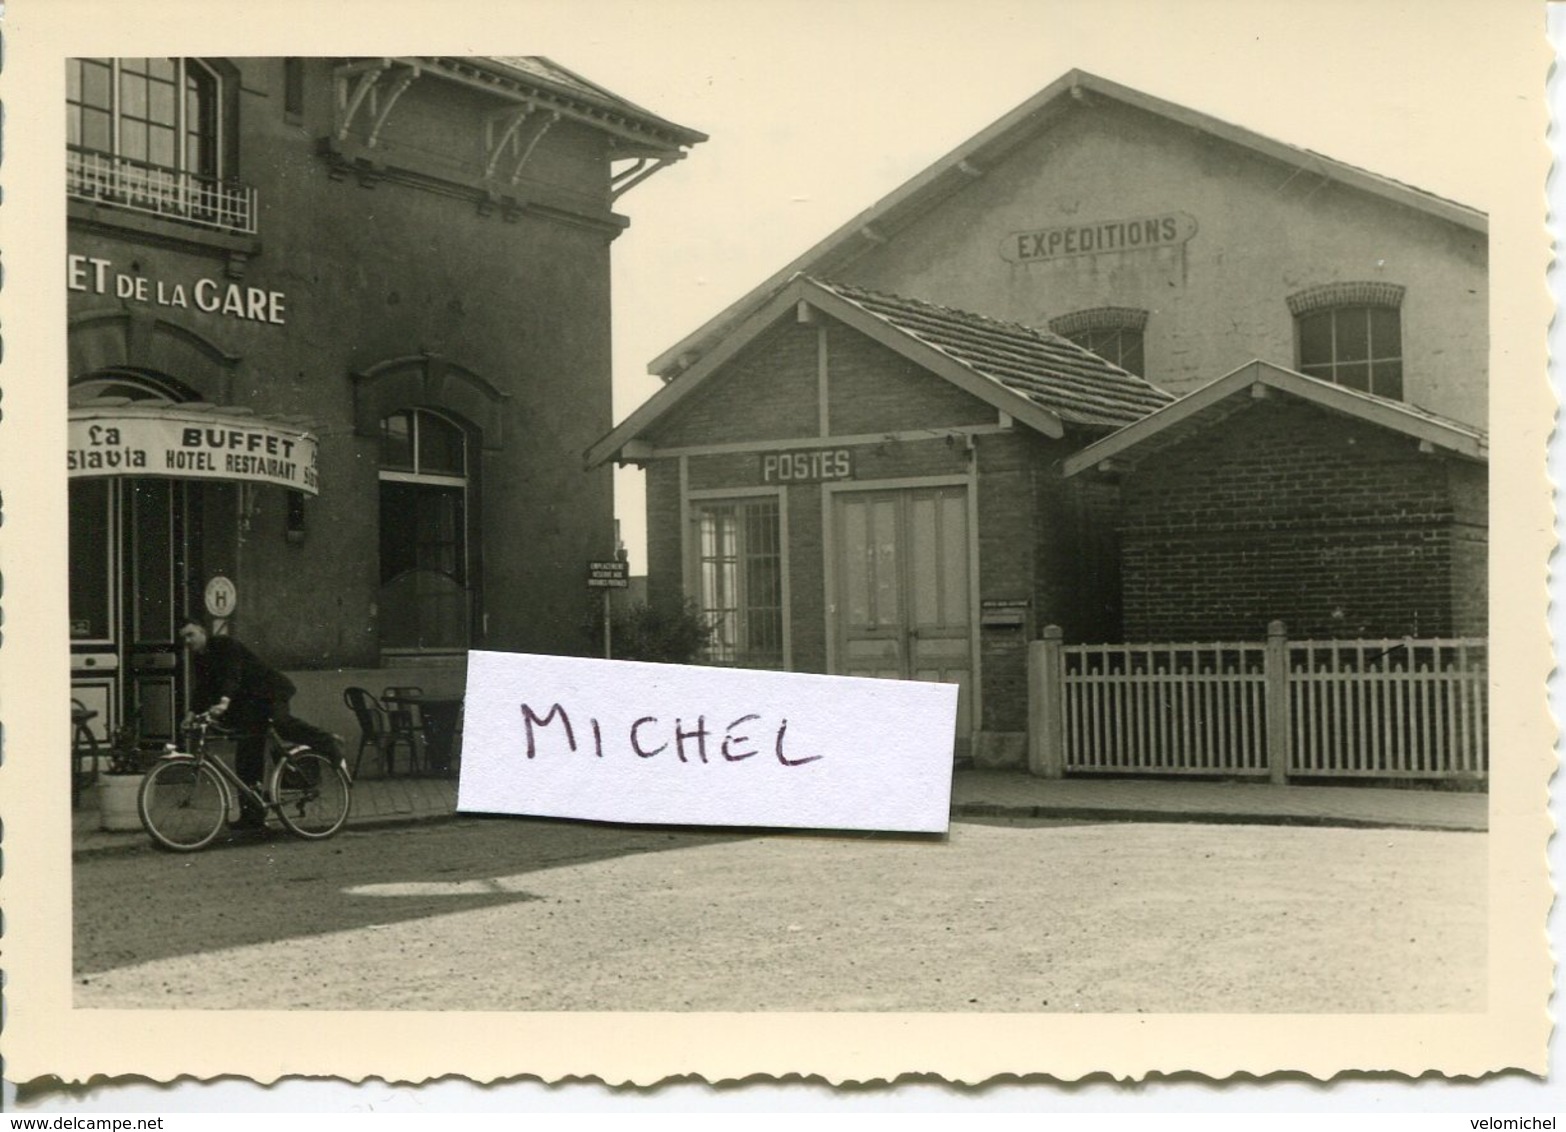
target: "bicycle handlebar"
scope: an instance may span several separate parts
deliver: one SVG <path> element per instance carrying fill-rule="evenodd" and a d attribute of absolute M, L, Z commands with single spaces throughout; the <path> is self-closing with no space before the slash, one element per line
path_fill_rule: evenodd
<path fill-rule="evenodd" d="M 242 738 L 248 735 L 267 735 L 277 742 L 282 742 L 270 720 L 250 730 L 239 728 L 225 727 L 223 723 L 224 714 L 214 714 L 211 708 L 201 712 L 188 714 L 179 726 L 181 731 L 199 730 L 204 732 L 210 730 L 219 738 Z"/>
<path fill-rule="evenodd" d="M 218 737 L 239 737 L 245 734 L 242 730 L 225 728 L 222 724 L 222 715 L 213 713 L 211 709 L 202 712 L 190 713 L 181 721 L 180 728 L 181 732 L 194 731 L 214 731 Z"/>

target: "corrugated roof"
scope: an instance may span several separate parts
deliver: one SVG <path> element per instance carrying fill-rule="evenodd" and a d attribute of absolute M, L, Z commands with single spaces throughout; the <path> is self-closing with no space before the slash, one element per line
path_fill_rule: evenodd
<path fill-rule="evenodd" d="M 823 280 L 812 281 L 893 327 L 952 358 L 975 373 L 1029 399 L 1069 423 L 1122 427 L 1176 400 L 1172 395 L 1057 334 L 948 307 Z"/>

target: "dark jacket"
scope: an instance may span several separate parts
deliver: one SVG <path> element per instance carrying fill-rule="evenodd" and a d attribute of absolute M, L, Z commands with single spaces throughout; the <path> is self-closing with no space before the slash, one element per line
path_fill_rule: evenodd
<path fill-rule="evenodd" d="M 285 703 L 295 694 L 295 687 L 288 678 L 268 665 L 234 637 L 211 636 L 203 650 L 193 656 L 195 683 L 194 703 L 200 706 L 197 710 L 209 707 L 225 696 L 229 698 L 232 706 L 265 704 L 269 707 Z"/>

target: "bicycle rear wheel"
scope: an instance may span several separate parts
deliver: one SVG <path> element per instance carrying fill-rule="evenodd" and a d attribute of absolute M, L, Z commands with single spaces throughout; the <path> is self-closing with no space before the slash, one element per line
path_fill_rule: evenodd
<path fill-rule="evenodd" d="M 351 780 L 340 764 L 314 751 L 302 750 L 284 756 L 274 765 L 269 785 L 269 794 L 285 827 L 295 835 L 309 839 L 324 839 L 336 833 L 347 821 L 351 804 Z"/>
<path fill-rule="evenodd" d="M 156 842 L 174 851 L 193 851 L 208 845 L 223 828 L 228 817 L 229 799 L 227 787 L 215 769 L 189 758 L 162 760 L 144 776 L 138 797 L 138 808 L 143 825 Z"/>

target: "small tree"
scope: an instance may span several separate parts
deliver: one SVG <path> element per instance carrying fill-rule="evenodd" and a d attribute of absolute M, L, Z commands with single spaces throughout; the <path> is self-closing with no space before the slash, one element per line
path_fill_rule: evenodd
<path fill-rule="evenodd" d="M 693 600 L 686 599 L 679 607 L 666 607 L 637 603 L 613 612 L 611 646 L 614 659 L 686 664 L 695 662 L 710 642 L 712 627 Z M 594 625 L 593 635 L 601 654 L 603 644 L 601 612 Z"/>

